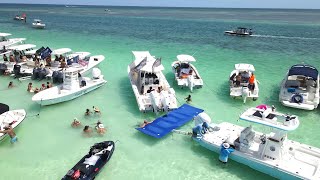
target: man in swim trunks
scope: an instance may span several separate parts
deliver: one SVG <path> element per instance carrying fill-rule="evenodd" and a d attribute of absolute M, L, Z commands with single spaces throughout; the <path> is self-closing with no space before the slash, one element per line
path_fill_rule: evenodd
<path fill-rule="evenodd" d="M 13 130 L 11 125 L 10 125 L 6 127 L 4 127 L 4 131 L 0 131 L 0 133 L 8 133 L 9 137 L 10 135 L 11 140 L 10 141 L 12 144 L 16 142 L 18 141 L 16 140 L 18 140 L 16 135 L 14 131 Z"/>

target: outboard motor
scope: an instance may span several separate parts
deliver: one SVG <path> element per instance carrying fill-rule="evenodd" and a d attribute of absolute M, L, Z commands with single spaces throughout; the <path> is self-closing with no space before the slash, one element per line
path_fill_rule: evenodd
<path fill-rule="evenodd" d="M 250 92 L 249 88 L 244 86 L 243 88 L 242 86 L 242 93 L 243 103 L 246 103 L 246 100 L 249 95 L 250 97 Z"/>
<path fill-rule="evenodd" d="M 39 69 L 38 68 L 34 68 L 33 70 L 33 74 L 31 78 L 34 80 L 39 78 Z"/>
<path fill-rule="evenodd" d="M 20 69 L 21 71 L 21 66 L 17 64 L 15 64 L 13 70 L 14 75 L 15 73 L 15 77 L 20 77 L 21 76 Z"/>
<path fill-rule="evenodd" d="M 7 65 L 3 63 L 0 63 L 0 73 L 1 75 L 4 74 L 4 73 L 7 69 Z"/>
<path fill-rule="evenodd" d="M 63 83 L 63 72 L 59 71 L 61 72 L 58 72 L 58 76 L 57 80 L 59 80 L 56 82 L 60 83 Z"/>
<path fill-rule="evenodd" d="M 53 83 L 57 83 L 58 77 L 58 73 L 60 72 L 56 71 L 53 71 L 52 76 Z"/>
<path fill-rule="evenodd" d="M 48 73 L 48 71 L 44 68 L 41 69 L 40 67 L 39 72 L 39 80 L 45 79 L 45 78 Z"/>
<path fill-rule="evenodd" d="M 101 70 L 97 68 L 93 68 L 92 71 L 92 75 L 94 79 L 99 79 L 101 75 Z"/>

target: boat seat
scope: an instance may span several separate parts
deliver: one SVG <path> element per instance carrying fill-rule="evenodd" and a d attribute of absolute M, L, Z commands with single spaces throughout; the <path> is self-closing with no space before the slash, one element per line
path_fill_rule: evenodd
<path fill-rule="evenodd" d="M 253 130 L 252 132 L 252 127 L 250 126 L 251 127 L 247 127 L 241 131 L 239 142 L 240 140 L 240 144 L 241 143 L 245 145 L 249 146 L 251 145 L 253 141 L 255 136 L 255 132 Z"/>
<path fill-rule="evenodd" d="M 291 87 L 296 88 L 300 87 L 300 81 L 294 80 L 287 80 L 285 84 L 285 87 Z"/>

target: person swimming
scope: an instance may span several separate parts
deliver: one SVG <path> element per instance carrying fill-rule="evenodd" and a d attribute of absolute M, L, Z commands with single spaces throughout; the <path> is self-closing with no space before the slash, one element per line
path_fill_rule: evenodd
<path fill-rule="evenodd" d="M 101 114 L 101 112 L 97 107 L 93 106 L 93 109 L 94 113 L 98 113 Z"/>
<path fill-rule="evenodd" d="M 144 120 L 142 124 L 141 123 L 140 128 L 142 128 L 151 123 L 153 122 L 149 122 L 146 120 Z"/>
<path fill-rule="evenodd" d="M 81 123 L 77 118 L 74 118 L 74 120 L 71 125 L 73 127 L 78 127 L 82 124 Z"/>
<path fill-rule="evenodd" d="M 90 134 L 92 132 L 92 128 L 91 130 L 90 126 L 86 125 L 83 130 L 84 133 L 86 134 Z"/>
<path fill-rule="evenodd" d="M 9 126 L 4 127 L 4 131 L 0 131 L 0 133 L 6 133 L 10 136 L 11 140 L 10 141 L 12 144 L 18 141 L 18 139 L 14 131 L 13 130 L 12 125 L 11 127 L 12 123 L 10 123 Z"/>
<path fill-rule="evenodd" d="M 86 109 L 85 116 L 89 116 L 92 112 L 88 109 Z"/>
<path fill-rule="evenodd" d="M 11 80 L 8 85 L 8 88 L 10 88 L 14 87 L 13 82 Z"/>
<path fill-rule="evenodd" d="M 185 98 L 186 102 L 188 103 L 192 102 L 191 95 L 189 93 L 188 97 Z"/>
<path fill-rule="evenodd" d="M 106 132 L 106 129 L 105 129 L 103 124 L 99 121 L 98 121 L 96 125 L 96 129 L 98 133 L 102 135 L 103 134 Z"/>

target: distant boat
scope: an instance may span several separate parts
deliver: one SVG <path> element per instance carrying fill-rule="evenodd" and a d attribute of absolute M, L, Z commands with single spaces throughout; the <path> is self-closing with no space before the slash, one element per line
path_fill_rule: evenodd
<path fill-rule="evenodd" d="M 227 31 L 223 32 L 228 35 L 243 36 L 251 36 L 253 34 L 252 29 L 242 28 L 244 27 L 239 27 L 235 30 Z"/>
<path fill-rule="evenodd" d="M 47 26 L 46 25 L 42 23 L 40 19 L 34 19 L 34 22 L 32 24 L 33 28 L 39 29 L 43 29 Z"/>

